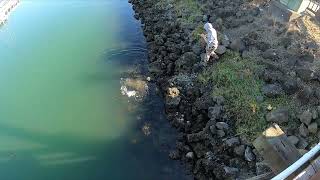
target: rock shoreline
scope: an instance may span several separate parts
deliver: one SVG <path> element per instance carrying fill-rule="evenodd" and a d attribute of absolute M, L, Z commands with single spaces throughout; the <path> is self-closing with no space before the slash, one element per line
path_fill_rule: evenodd
<path fill-rule="evenodd" d="M 152 79 L 158 86 L 165 100 L 166 111 L 169 122 L 180 131 L 175 149 L 169 155 L 171 159 L 184 161 L 188 170 L 193 174 L 195 179 L 244 179 L 271 171 L 248 140 L 237 133 L 235 129 L 236 123 L 232 115 L 227 111 L 225 98 L 221 96 L 211 96 L 215 85 L 210 83 L 205 85 L 197 81 L 197 75 L 206 69 L 200 62 L 203 49 L 193 37 L 194 30 L 198 27 L 193 23 L 186 23 L 181 21 L 181 15 L 171 0 L 129 0 L 135 12 L 135 17 L 141 21 L 148 47 L 149 69 Z M 320 81 L 320 71 L 312 69 L 308 62 L 314 62 L 315 55 L 311 54 L 309 49 L 300 48 L 307 46 L 308 42 L 299 43 L 291 41 L 294 36 L 287 38 L 281 38 L 273 43 L 261 36 L 267 29 L 258 26 L 261 21 L 254 19 L 260 15 L 264 4 L 257 6 L 249 6 L 245 0 L 229 1 L 213 1 L 197 0 L 202 3 L 201 13 L 206 15 L 196 17 L 195 21 L 204 22 L 208 20 L 212 22 L 217 30 L 227 32 L 232 39 L 225 36 L 220 39 L 221 55 L 228 49 L 239 52 L 242 57 L 252 56 L 257 58 L 257 62 L 267 67 L 257 75 L 267 83 L 261 90 L 264 96 L 268 98 L 274 98 L 285 94 L 292 95 L 299 100 L 299 105 L 302 111 L 291 115 L 286 107 L 280 107 L 266 115 L 266 122 L 287 123 L 291 117 L 301 123 L 300 127 L 284 128 L 290 139 L 299 149 L 305 150 L 310 146 L 306 138 L 310 132 L 317 134 L 317 121 L 320 108 L 314 108 L 320 104 L 318 97 L 319 91 L 319 82 L 314 83 L 311 87 L 309 81 Z M 283 25 L 277 24 L 273 35 L 284 33 Z M 263 19 L 263 23 L 267 25 L 276 23 Z M 308 111 L 311 107 L 314 113 Z M 249 26 L 244 30 L 242 26 Z"/>

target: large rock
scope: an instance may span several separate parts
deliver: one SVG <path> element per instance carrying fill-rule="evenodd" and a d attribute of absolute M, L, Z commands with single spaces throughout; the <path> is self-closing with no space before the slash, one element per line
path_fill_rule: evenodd
<path fill-rule="evenodd" d="M 296 91 L 297 93 L 298 88 L 298 84 L 297 80 L 293 78 L 290 78 L 288 79 L 284 82 L 283 87 L 286 93 L 290 95 L 295 93 Z"/>
<path fill-rule="evenodd" d="M 308 128 L 302 123 L 299 128 L 299 132 L 301 136 L 306 137 L 308 136 L 309 132 Z"/>
<path fill-rule="evenodd" d="M 308 125 L 308 131 L 314 134 L 316 134 L 318 130 L 318 124 L 315 122 L 314 122 Z"/>
<path fill-rule="evenodd" d="M 194 159 L 194 153 L 193 152 L 189 152 L 186 154 L 186 158 L 189 159 Z"/>
<path fill-rule="evenodd" d="M 211 119 L 215 120 L 220 118 L 223 108 L 224 107 L 220 106 L 216 105 L 217 106 L 209 107 L 208 110 L 208 117 Z"/>
<path fill-rule="evenodd" d="M 191 70 L 194 64 L 198 61 L 200 61 L 200 59 L 198 59 L 198 57 L 195 53 L 191 52 L 187 52 L 181 56 L 175 63 L 175 70 L 178 72 L 183 71 L 187 71 Z"/>
<path fill-rule="evenodd" d="M 313 88 L 307 85 L 305 85 L 302 89 L 300 92 L 299 90 L 298 97 L 302 102 L 306 103 L 313 97 L 314 93 L 313 89 L 311 89 Z"/>
<path fill-rule="evenodd" d="M 267 163 L 263 162 L 257 162 L 256 165 L 256 171 L 257 175 L 261 175 L 267 173 L 267 172 L 271 172 L 271 170 Z"/>
<path fill-rule="evenodd" d="M 312 119 L 312 112 L 311 114 L 310 110 L 307 110 L 303 112 L 300 116 L 300 121 L 306 125 L 309 125 L 311 123 Z"/>
<path fill-rule="evenodd" d="M 226 135 L 224 131 L 222 130 L 217 130 L 217 134 L 219 138 L 221 138 L 225 136 Z"/>
<path fill-rule="evenodd" d="M 252 151 L 251 147 L 247 146 L 247 148 L 245 150 L 245 160 L 251 162 L 255 160 L 255 156 L 253 152 Z"/>
<path fill-rule="evenodd" d="M 263 79 L 264 77 L 264 81 L 272 83 L 280 82 L 282 81 L 284 77 L 283 73 L 279 71 L 269 70 L 265 70 L 264 72 Z"/>
<path fill-rule="evenodd" d="M 309 145 L 306 139 L 301 137 L 299 137 L 299 141 L 296 147 L 299 149 L 304 149 Z"/>
<path fill-rule="evenodd" d="M 230 41 L 227 35 L 223 35 L 222 39 L 221 40 L 221 44 L 225 47 L 229 47 L 230 43 Z"/>
<path fill-rule="evenodd" d="M 232 147 L 236 146 L 240 144 L 240 141 L 238 137 L 232 137 L 234 138 L 227 139 L 225 142 L 225 143 L 228 147 Z"/>
<path fill-rule="evenodd" d="M 262 53 L 262 57 L 266 59 L 277 60 L 279 56 L 276 51 L 275 49 L 270 49 L 266 50 L 266 51 Z"/>
<path fill-rule="evenodd" d="M 239 156 L 243 156 L 245 152 L 245 146 L 243 145 L 241 145 L 234 148 L 234 153 Z"/>
<path fill-rule="evenodd" d="M 216 50 L 215 49 L 216 54 L 221 55 L 223 55 L 226 51 L 227 50 L 225 46 L 221 45 L 220 44 Z"/>
<path fill-rule="evenodd" d="M 241 52 L 245 50 L 245 46 L 244 42 L 240 39 L 235 39 L 237 40 L 232 41 L 230 45 L 230 49 L 232 49 L 234 51 Z"/>
<path fill-rule="evenodd" d="M 298 76 L 299 77 L 303 80 L 305 81 L 309 81 L 313 79 L 314 77 L 314 73 L 310 68 L 304 67 L 300 67 L 296 69 L 296 73 Z"/>
<path fill-rule="evenodd" d="M 295 136 L 289 136 L 288 139 L 293 145 L 297 145 L 299 141 L 299 138 Z"/>
<path fill-rule="evenodd" d="M 237 168 L 229 167 L 225 166 L 227 167 L 224 167 L 225 174 L 228 176 L 235 176 L 241 171 Z"/>
<path fill-rule="evenodd" d="M 315 120 L 318 118 L 318 111 L 315 109 L 313 109 L 312 112 L 312 119 Z"/>
<path fill-rule="evenodd" d="M 262 89 L 263 94 L 266 95 L 266 96 L 271 98 L 280 96 L 284 94 L 284 92 L 282 88 L 279 84 L 269 84 L 265 85 Z"/>
<path fill-rule="evenodd" d="M 223 122 L 217 122 L 216 125 L 217 129 L 224 130 L 229 130 L 229 125 L 227 123 Z"/>
<path fill-rule="evenodd" d="M 268 122 L 273 122 L 281 124 L 281 123 L 288 122 L 289 117 L 289 113 L 287 108 L 281 108 L 277 109 L 267 114 L 266 118 Z"/>

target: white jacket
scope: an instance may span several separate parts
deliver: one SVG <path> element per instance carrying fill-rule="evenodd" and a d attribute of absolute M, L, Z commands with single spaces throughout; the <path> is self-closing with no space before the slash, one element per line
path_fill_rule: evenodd
<path fill-rule="evenodd" d="M 215 29 L 213 27 L 211 23 L 206 23 L 204 26 L 205 31 L 206 29 L 207 35 L 207 48 L 217 48 L 219 43 L 218 42 L 217 33 Z"/>

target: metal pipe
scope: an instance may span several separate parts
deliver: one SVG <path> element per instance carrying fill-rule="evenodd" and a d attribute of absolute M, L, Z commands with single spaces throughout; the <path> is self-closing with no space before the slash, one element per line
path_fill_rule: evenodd
<path fill-rule="evenodd" d="M 298 169 L 303 165 L 309 160 L 317 154 L 320 150 L 320 141 L 318 144 L 307 153 L 301 157 L 301 158 L 286 169 L 282 172 L 273 178 L 271 179 L 274 180 L 283 180 L 290 176 L 290 175 Z"/>

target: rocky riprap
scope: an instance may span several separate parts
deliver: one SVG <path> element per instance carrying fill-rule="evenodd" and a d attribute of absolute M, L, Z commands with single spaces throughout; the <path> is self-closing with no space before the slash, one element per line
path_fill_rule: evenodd
<path fill-rule="evenodd" d="M 197 82 L 197 74 L 201 72 L 206 68 L 200 63 L 201 55 L 204 51 L 201 44 L 192 37 L 193 32 L 199 23 L 209 20 L 219 32 L 219 39 L 221 43 L 218 52 L 221 56 L 228 49 L 240 52 L 242 57 L 250 57 L 256 60 L 258 64 L 263 64 L 265 68 L 259 73 L 259 77 L 267 83 L 261 90 L 266 97 L 273 98 L 286 94 L 291 96 L 299 107 L 299 111 L 290 114 L 287 107 L 282 107 L 269 112 L 266 116 L 266 120 L 271 123 L 287 124 L 290 119 L 294 119 L 301 124 L 297 127 L 283 127 L 291 142 L 302 152 L 311 146 L 308 139 L 310 134 L 318 134 L 318 123 L 320 112 L 320 82 L 320 69 L 315 59 L 320 57 L 318 51 L 310 46 L 311 40 L 291 30 L 291 26 L 276 22 L 264 13 L 267 2 L 256 4 L 249 0 L 229 0 L 223 1 L 195 0 L 199 5 L 202 15 L 195 18 L 195 22 L 183 22 L 181 12 L 175 6 L 175 0 L 129 0 L 135 11 L 135 17 L 141 21 L 148 47 L 149 69 L 152 78 L 157 84 L 165 100 L 167 117 L 171 124 L 178 129 L 180 133 L 176 145 L 176 149 L 169 154 L 170 158 L 183 161 L 196 179 L 243 179 L 270 171 L 249 141 L 235 134 L 235 122 L 226 110 L 225 99 L 219 96 L 212 96 L 211 92 L 215 88 L 214 84 L 203 85 Z"/>

